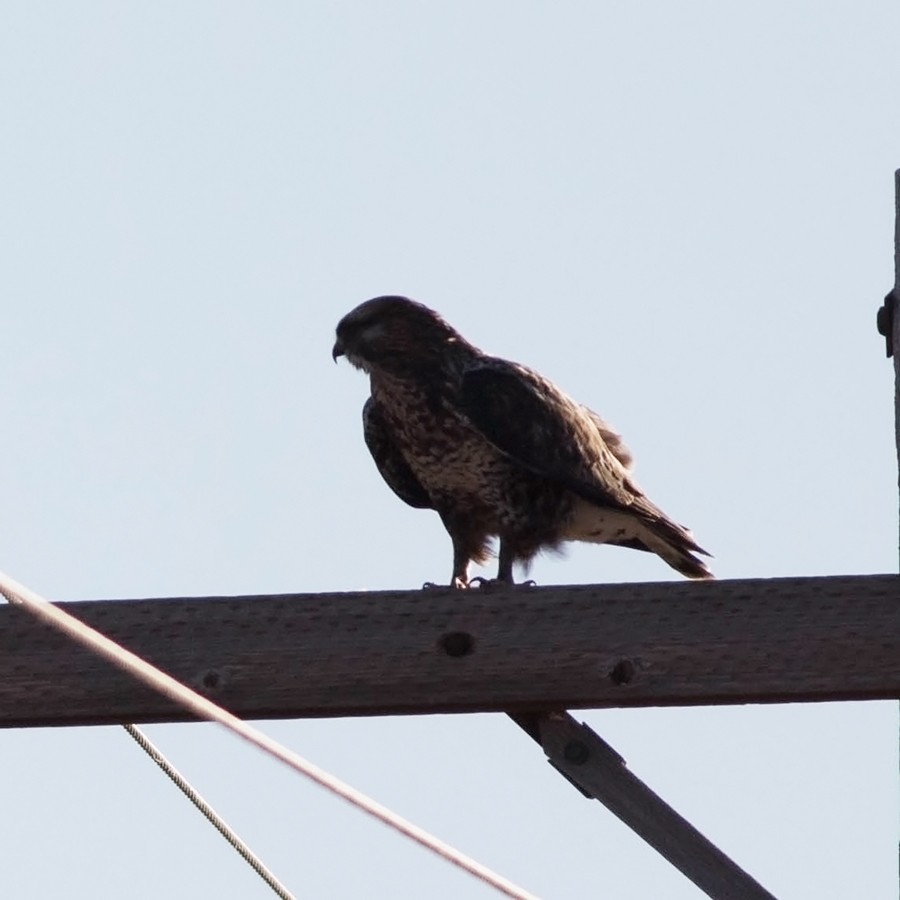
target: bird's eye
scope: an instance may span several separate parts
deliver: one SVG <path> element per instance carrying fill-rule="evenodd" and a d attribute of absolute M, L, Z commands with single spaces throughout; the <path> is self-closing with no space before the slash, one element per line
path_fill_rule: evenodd
<path fill-rule="evenodd" d="M 385 330 L 382 323 L 373 321 L 360 323 L 357 329 L 357 339 L 364 343 L 372 343 L 378 340 L 384 334 Z"/>

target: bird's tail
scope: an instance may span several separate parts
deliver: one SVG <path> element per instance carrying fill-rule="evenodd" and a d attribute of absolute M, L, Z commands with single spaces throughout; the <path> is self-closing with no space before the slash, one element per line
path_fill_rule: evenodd
<path fill-rule="evenodd" d="M 674 569 L 686 577 L 694 579 L 711 579 L 715 577 L 700 556 L 711 556 L 694 539 L 690 530 L 664 517 L 657 520 L 645 521 L 638 530 L 635 542 L 645 545 L 641 548 L 657 554 Z"/>
<path fill-rule="evenodd" d="M 641 496 L 641 507 L 637 509 L 611 509 L 583 499 L 576 502 L 567 530 L 562 536 L 564 540 L 577 540 L 595 543 L 607 543 L 653 553 L 659 556 L 674 569 L 690 579 L 709 579 L 715 577 L 700 556 L 711 556 L 695 540 L 689 530 L 671 520 L 657 507 Z"/>

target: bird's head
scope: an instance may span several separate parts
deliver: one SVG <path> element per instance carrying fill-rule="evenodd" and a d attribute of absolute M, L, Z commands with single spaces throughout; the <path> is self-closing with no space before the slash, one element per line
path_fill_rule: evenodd
<path fill-rule="evenodd" d="M 401 296 L 381 296 L 364 302 L 342 318 L 336 327 L 336 339 L 332 352 L 335 362 L 339 356 L 345 356 L 351 364 L 369 373 L 381 370 L 398 376 L 416 368 L 440 365 L 446 358 L 447 353 L 459 348 L 470 346 L 439 314 L 424 305 Z"/>

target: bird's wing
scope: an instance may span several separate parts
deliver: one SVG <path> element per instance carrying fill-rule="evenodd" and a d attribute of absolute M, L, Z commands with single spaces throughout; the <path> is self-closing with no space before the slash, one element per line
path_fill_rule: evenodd
<path fill-rule="evenodd" d="M 363 409 L 364 439 L 380 473 L 385 481 L 398 497 L 412 507 L 434 509 L 433 504 L 427 492 L 418 480 L 404 457 L 376 402 L 370 397 L 366 402 Z"/>
<path fill-rule="evenodd" d="M 673 521 L 642 492 L 629 473 L 631 457 L 618 435 L 595 413 L 572 400 L 549 381 L 526 367 L 493 357 L 484 357 L 463 373 L 460 392 L 462 412 L 488 441 L 521 466 L 539 475 L 556 481 L 592 503 L 628 512 L 638 517 L 670 548 L 685 551 L 692 564 L 691 577 L 709 577 L 708 569 L 691 556 L 693 552 L 709 555 L 695 541 L 689 530 Z M 626 545 L 662 552 L 639 542 L 625 541 Z"/>
<path fill-rule="evenodd" d="M 595 413 L 572 400 L 549 381 L 526 367 L 493 357 L 485 357 L 463 374 L 460 392 L 462 411 L 476 429 L 499 450 L 530 471 L 557 481 L 590 501 L 654 517 L 660 513 L 631 480 L 628 471 L 632 459 L 617 433 Z"/>
<path fill-rule="evenodd" d="M 632 455 L 619 433 L 608 423 L 592 410 L 585 406 L 580 407 L 594 423 L 611 452 L 627 471 L 631 471 L 634 465 Z"/>

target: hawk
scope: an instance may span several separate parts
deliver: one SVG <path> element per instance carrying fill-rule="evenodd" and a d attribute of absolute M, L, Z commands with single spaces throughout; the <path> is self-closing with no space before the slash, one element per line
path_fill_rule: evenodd
<path fill-rule="evenodd" d="M 332 355 L 335 361 L 341 356 L 370 376 L 371 394 L 363 408 L 364 438 L 379 471 L 395 494 L 412 507 L 436 510 L 450 536 L 453 549 L 451 587 L 469 588 L 469 564 L 487 561 L 492 539 L 499 539 L 497 582 L 512 584 L 514 564 L 527 566 L 536 554 L 570 541 L 612 544 L 655 553 L 679 573 L 696 580 L 714 577 L 698 554 L 709 556 L 695 541 L 690 531 L 673 521 L 643 493 L 631 476 L 632 458 L 618 433 L 592 410 L 573 400 L 546 378 L 522 365 L 486 354 L 467 341 L 436 312 L 422 304 L 401 296 L 380 296 L 360 304 L 338 322 Z"/>

